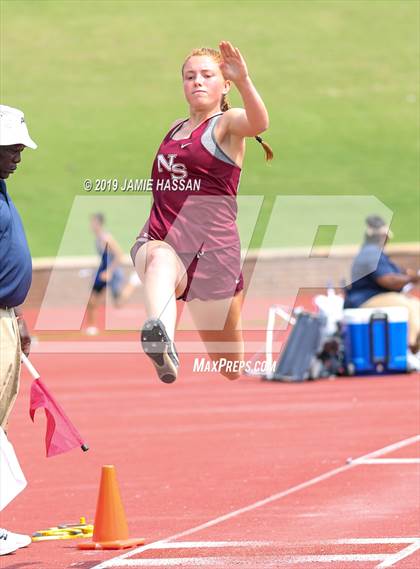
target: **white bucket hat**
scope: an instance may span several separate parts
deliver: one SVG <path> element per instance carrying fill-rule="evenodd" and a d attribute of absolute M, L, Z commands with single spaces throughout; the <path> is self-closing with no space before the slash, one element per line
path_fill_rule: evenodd
<path fill-rule="evenodd" d="M 37 147 L 36 143 L 30 138 L 24 117 L 24 113 L 18 109 L 4 105 L 0 105 L 0 146 L 7 146 L 17 144 L 22 144 L 29 148 L 36 149 Z"/>

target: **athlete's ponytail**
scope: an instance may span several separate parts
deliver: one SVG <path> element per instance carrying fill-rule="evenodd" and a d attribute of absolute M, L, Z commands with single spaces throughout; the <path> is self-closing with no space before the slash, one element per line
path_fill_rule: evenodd
<path fill-rule="evenodd" d="M 223 94 L 221 101 L 220 106 L 221 111 L 224 112 L 231 108 L 231 106 L 229 102 L 226 94 Z"/>
<path fill-rule="evenodd" d="M 194 49 L 186 58 L 182 67 L 182 73 L 186 62 L 187 62 L 190 57 L 195 56 L 208 56 L 212 58 L 219 64 L 223 61 L 222 55 L 219 51 L 212 48 L 203 47 Z M 272 160 L 274 156 L 273 152 L 270 146 L 259 136 L 255 136 L 255 138 L 261 145 L 264 150 L 265 154 L 266 161 Z M 232 107 L 229 102 L 226 94 L 223 94 L 220 104 L 220 109 L 223 113 Z"/>
<path fill-rule="evenodd" d="M 273 159 L 274 155 L 272 150 L 269 144 L 264 141 L 261 137 L 257 135 L 255 138 L 261 145 L 265 151 L 265 155 L 266 161 L 269 161 Z"/>

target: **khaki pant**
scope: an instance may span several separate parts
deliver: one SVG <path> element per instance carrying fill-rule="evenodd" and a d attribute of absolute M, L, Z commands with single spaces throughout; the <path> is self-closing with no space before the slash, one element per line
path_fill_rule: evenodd
<path fill-rule="evenodd" d="M 391 292 L 376 295 L 369 299 L 368 301 L 361 305 L 361 308 L 374 308 L 398 306 L 399 307 L 406 307 L 408 310 L 408 324 L 409 346 L 418 349 L 418 345 L 420 333 L 420 301 L 417 297 L 408 296 L 402 293 Z"/>
<path fill-rule="evenodd" d="M 20 336 L 17 321 L 13 309 L 0 309 L 0 426 L 6 431 L 9 416 L 15 402 L 19 388 L 19 384 L 21 355 Z"/>

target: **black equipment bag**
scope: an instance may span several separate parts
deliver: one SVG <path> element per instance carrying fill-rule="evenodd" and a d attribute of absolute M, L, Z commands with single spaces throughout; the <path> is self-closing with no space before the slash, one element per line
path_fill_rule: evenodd
<path fill-rule="evenodd" d="M 320 348 L 322 337 L 322 331 L 325 321 L 322 316 L 311 314 L 307 312 L 302 312 L 296 317 L 296 322 L 280 355 L 273 375 L 271 379 L 275 380 L 291 382 L 296 381 L 303 381 L 311 377 L 311 367 Z"/>

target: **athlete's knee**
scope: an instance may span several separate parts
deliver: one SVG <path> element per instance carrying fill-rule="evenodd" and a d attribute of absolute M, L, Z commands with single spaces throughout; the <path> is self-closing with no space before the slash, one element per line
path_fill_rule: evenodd
<path fill-rule="evenodd" d="M 174 254 L 169 248 L 163 247 L 154 247 L 148 254 L 147 258 L 146 271 L 160 269 L 158 268 L 172 266 L 176 267 L 176 259 Z"/>

